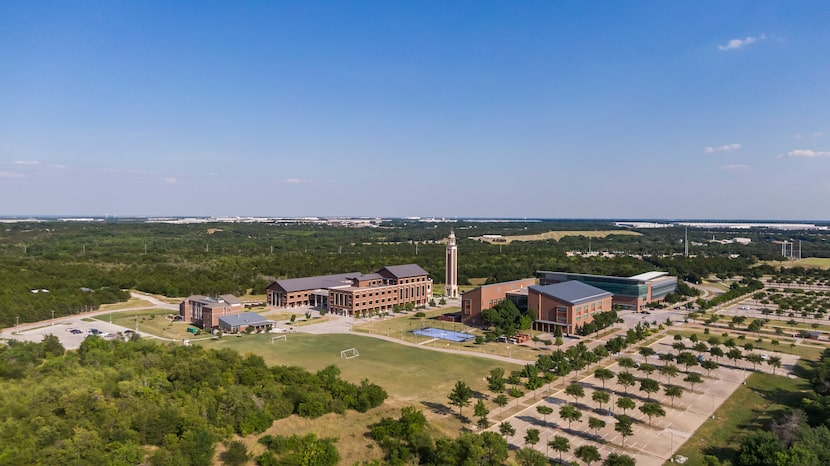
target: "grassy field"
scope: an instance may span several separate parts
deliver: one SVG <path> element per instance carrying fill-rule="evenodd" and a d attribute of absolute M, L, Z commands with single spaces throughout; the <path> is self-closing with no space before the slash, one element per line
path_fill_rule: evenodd
<path fill-rule="evenodd" d="M 778 267 L 784 267 L 789 268 L 798 266 L 808 268 L 817 268 L 826 269 L 830 268 L 830 258 L 807 258 L 795 261 L 763 261 L 767 264 Z"/>
<path fill-rule="evenodd" d="M 149 307 L 153 307 L 154 305 L 148 301 L 138 298 L 131 298 L 124 302 L 115 303 L 109 304 L 104 304 L 100 306 L 99 310 L 106 311 L 115 311 L 130 308 Z"/>
<path fill-rule="evenodd" d="M 329 415 L 313 420 L 294 417 L 277 422 L 267 433 L 284 435 L 314 432 L 321 436 L 338 437 L 337 447 L 343 457 L 341 464 L 350 464 L 367 459 L 379 457 L 380 452 L 368 446 L 372 443 L 364 437 L 368 425 L 378 421 L 383 416 L 399 417 L 401 407 L 414 405 L 423 411 L 437 431 L 445 435 L 454 435 L 462 427 L 455 415 L 438 414 L 449 407 L 447 397 L 456 381 L 463 380 L 477 393 L 487 393 L 484 378 L 493 367 L 504 367 L 506 371 L 517 370 L 518 366 L 480 358 L 446 353 L 401 345 L 373 338 L 350 334 L 313 335 L 293 333 L 287 335 L 287 340 L 270 343 L 271 335 L 226 336 L 222 338 L 195 342 L 209 348 L 231 348 L 244 354 L 249 353 L 261 355 L 269 365 L 293 365 L 316 371 L 334 363 L 340 368 L 344 379 L 357 383 L 365 378 L 384 387 L 390 395 L 383 406 L 364 414 L 350 412 L 345 415 Z M 348 348 L 357 348 L 361 356 L 353 359 L 341 359 L 340 352 Z M 465 415 L 472 415 L 471 408 L 467 407 Z M 246 443 L 253 446 L 252 439 L 246 439 Z"/>
<path fill-rule="evenodd" d="M 642 236 L 637 232 L 625 230 L 611 230 L 609 231 L 553 231 L 532 235 L 504 236 L 500 238 L 471 237 L 469 238 L 494 244 L 508 244 L 514 241 L 534 241 L 553 240 L 558 241 L 563 238 L 569 236 L 580 236 L 592 238 L 603 238 L 612 235 Z"/>
<path fill-rule="evenodd" d="M 108 314 L 97 315 L 93 318 L 99 321 L 110 322 L 135 330 L 137 319 L 139 331 L 146 332 L 164 338 L 180 340 L 194 337 L 194 334 L 187 332 L 187 328 L 192 326 L 183 322 L 172 322 L 165 317 L 175 311 L 165 309 L 148 309 L 128 312 L 115 312 Z"/>
<path fill-rule="evenodd" d="M 706 280 L 702 280 L 702 285 L 704 286 L 713 287 L 724 291 L 725 292 L 729 290 L 729 284 L 721 282 L 722 281 Z"/>
<path fill-rule="evenodd" d="M 430 318 L 441 314 L 456 312 L 461 308 L 453 307 L 444 309 L 427 311 L 424 318 L 415 317 L 414 313 L 383 320 L 374 321 L 363 324 L 357 324 L 352 327 L 355 332 L 369 333 L 394 337 L 411 343 L 423 343 L 429 346 L 439 346 L 476 353 L 492 354 L 534 361 L 545 346 L 541 343 L 536 344 L 532 342 L 520 345 L 490 342 L 492 343 L 477 344 L 473 341 L 465 342 L 452 342 L 440 339 L 436 341 L 426 342 L 435 339 L 431 337 L 422 336 L 410 333 L 414 330 L 425 327 L 431 327 L 483 336 L 484 332 L 476 327 L 472 327 L 456 322 L 446 322 Z M 534 334 L 538 332 L 530 332 Z"/>
<path fill-rule="evenodd" d="M 211 348 L 232 348 L 242 353 L 252 353 L 261 355 L 269 365 L 296 365 L 314 372 L 334 363 L 341 368 L 343 378 L 356 382 L 366 378 L 383 386 L 390 393 L 390 399 L 406 404 L 419 403 L 424 400 L 445 404 L 447 395 L 457 380 L 463 380 L 477 391 L 486 391 L 486 385 L 482 378 L 493 368 L 499 366 L 512 370 L 519 367 L 482 358 L 459 355 L 401 345 L 374 338 L 348 334 L 311 335 L 291 332 L 285 341 L 270 342 L 272 335 L 226 336 L 220 339 L 200 341 L 204 346 Z M 340 352 L 348 348 L 357 348 L 361 356 L 353 359 L 341 359 Z"/>
<path fill-rule="evenodd" d="M 721 406 L 715 413 L 715 419 L 708 419 L 676 453 L 690 458 L 686 464 L 695 465 L 704 464 L 704 455 L 712 455 L 721 460 L 723 465 L 733 465 L 735 454 L 745 433 L 754 430 L 765 429 L 771 419 L 788 406 L 796 406 L 802 395 L 803 391 L 809 388 L 807 382 L 802 379 L 790 379 L 786 377 L 754 372 L 748 377 L 746 385 L 741 386 Z"/>

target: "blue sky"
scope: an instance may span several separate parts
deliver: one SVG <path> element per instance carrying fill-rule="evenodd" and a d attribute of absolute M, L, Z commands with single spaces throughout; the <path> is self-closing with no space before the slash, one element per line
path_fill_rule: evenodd
<path fill-rule="evenodd" d="M 0 1 L 0 215 L 140 215 L 381 216 L 647 218 L 830 219 L 830 2 L 615 2 L 366 1 L 306 2 L 38 2 Z"/>

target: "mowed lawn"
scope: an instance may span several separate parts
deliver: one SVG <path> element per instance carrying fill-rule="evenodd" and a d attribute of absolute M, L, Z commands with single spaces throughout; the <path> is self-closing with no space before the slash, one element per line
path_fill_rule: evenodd
<path fill-rule="evenodd" d="M 358 382 L 365 378 L 384 387 L 392 398 L 407 404 L 419 404 L 423 401 L 446 404 L 447 397 L 457 380 L 464 380 L 474 391 L 486 392 L 486 382 L 483 380 L 494 367 L 503 367 L 508 372 L 519 369 L 519 366 L 477 357 L 453 354 L 402 345 L 374 338 L 348 334 L 313 335 L 292 333 L 287 335 L 287 340 L 271 343 L 272 334 L 261 335 L 227 336 L 217 340 L 207 340 L 194 342 L 209 348 L 232 348 L 242 353 L 254 353 L 262 356 L 268 365 L 292 365 L 302 367 L 310 371 L 317 371 L 331 364 L 337 365 L 341 370 L 343 379 Z M 348 348 L 356 348 L 361 356 L 351 359 L 341 359 L 340 352 Z"/>
<path fill-rule="evenodd" d="M 720 407 L 715 414 L 715 419 L 708 419 L 675 454 L 689 457 L 687 464 L 699 465 L 704 464 L 704 455 L 714 455 L 725 465 L 734 464 L 734 457 L 746 433 L 767 428 L 770 421 L 789 406 L 796 406 L 804 390 L 810 389 L 807 380 L 799 378 L 792 379 L 787 377 L 761 373 L 753 373 L 748 378 L 745 385 L 741 385 Z"/>
<path fill-rule="evenodd" d="M 231 348 L 244 354 L 251 353 L 261 355 L 268 365 L 295 365 L 314 372 L 332 364 L 339 366 L 343 379 L 356 382 L 366 379 L 383 387 L 390 396 L 383 405 L 366 413 L 349 412 L 345 415 L 330 414 L 316 419 L 308 419 L 295 416 L 278 421 L 265 433 L 275 435 L 305 434 L 312 431 L 319 436 L 337 438 L 337 447 L 341 454 L 341 464 L 348 464 L 381 457 L 382 453 L 365 435 L 370 426 L 385 416 L 398 418 L 401 408 L 412 405 L 424 412 L 430 422 L 431 430 L 441 435 L 456 435 L 461 428 L 456 409 L 449 406 L 447 397 L 458 379 L 463 380 L 479 395 L 487 393 L 485 378 L 491 369 L 500 366 L 507 372 L 519 369 L 519 366 L 477 357 L 453 354 L 402 345 L 370 337 L 348 334 L 313 335 L 291 332 L 285 341 L 270 342 L 274 334 L 235 336 L 225 336 L 220 339 L 193 341 L 208 348 Z M 348 348 L 356 348 L 361 356 L 351 359 L 342 359 L 339 352 Z M 256 443 L 254 435 L 242 440 L 257 454 L 262 453 L 262 447 Z M 464 410 L 465 416 L 472 418 L 472 405 Z"/>

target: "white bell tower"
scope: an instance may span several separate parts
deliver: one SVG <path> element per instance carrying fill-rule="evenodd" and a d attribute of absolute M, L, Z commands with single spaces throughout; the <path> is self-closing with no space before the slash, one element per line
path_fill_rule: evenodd
<path fill-rule="evenodd" d="M 446 279 L 445 296 L 448 298 L 458 298 L 457 273 L 457 252 L 456 238 L 453 230 L 451 230 L 448 239 L 446 250 Z"/>

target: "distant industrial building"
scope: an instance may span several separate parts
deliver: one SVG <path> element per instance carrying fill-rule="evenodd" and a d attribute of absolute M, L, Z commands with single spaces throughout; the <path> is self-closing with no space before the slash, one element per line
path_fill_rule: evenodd
<path fill-rule="evenodd" d="M 353 316 L 389 311 L 396 306 L 401 307 L 411 303 L 416 306 L 427 305 L 432 298 L 432 280 L 428 277 L 428 273 L 415 263 L 383 267 L 374 273 L 366 274 L 358 272 L 281 280 L 274 281 L 267 289 L 267 305 L 288 308 L 300 306 L 308 306 L 322 308 L 337 314 Z"/>
<path fill-rule="evenodd" d="M 544 271 L 538 271 L 537 275 L 540 281 L 540 285 L 546 285 L 574 281 L 582 282 L 613 294 L 612 306 L 624 310 L 631 310 L 642 311 L 651 303 L 661 301 L 667 295 L 675 291 L 677 284 L 677 278 L 665 272 L 653 271 L 629 277 L 621 277 L 545 271 Z"/>
<path fill-rule="evenodd" d="M 554 284 L 529 286 L 527 299 L 528 309 L 532 311 L 534 315 L 533 329 L 545 332 L 554 332 L 556 326 L 562 327 L 563 333 L 568 334 L 574 333 L 576 329 L 592 322 L 596 313 L 612 310 L 612 293 L 580 281 L 573 280 Z"/>
<path fill-rule="evenodd" d="M 521 310 L 526 310 L 528 306 L 528 288 L 536 284 L 536 278 L 527 278 L 513 281 L 485 285 L 463 293 L 461 297 L 461 322 L 470 325 L 480 325 L 484 323 L 480 316 L 482 311 L 493 307 L 506 299 L 512 301 Z"/>
<path fill-rule="evenodd" d="M 238 298 L 233 295 L 227 294 L 215 298 L 198 295 L 192 295 L 180 303 L 179 308 L 179 313 L 183 321 L 199 326 L 205 329 L 212 329 L 219 326 L 219 318 L 238 314 L 242 312 L 244 308 Z"/>

